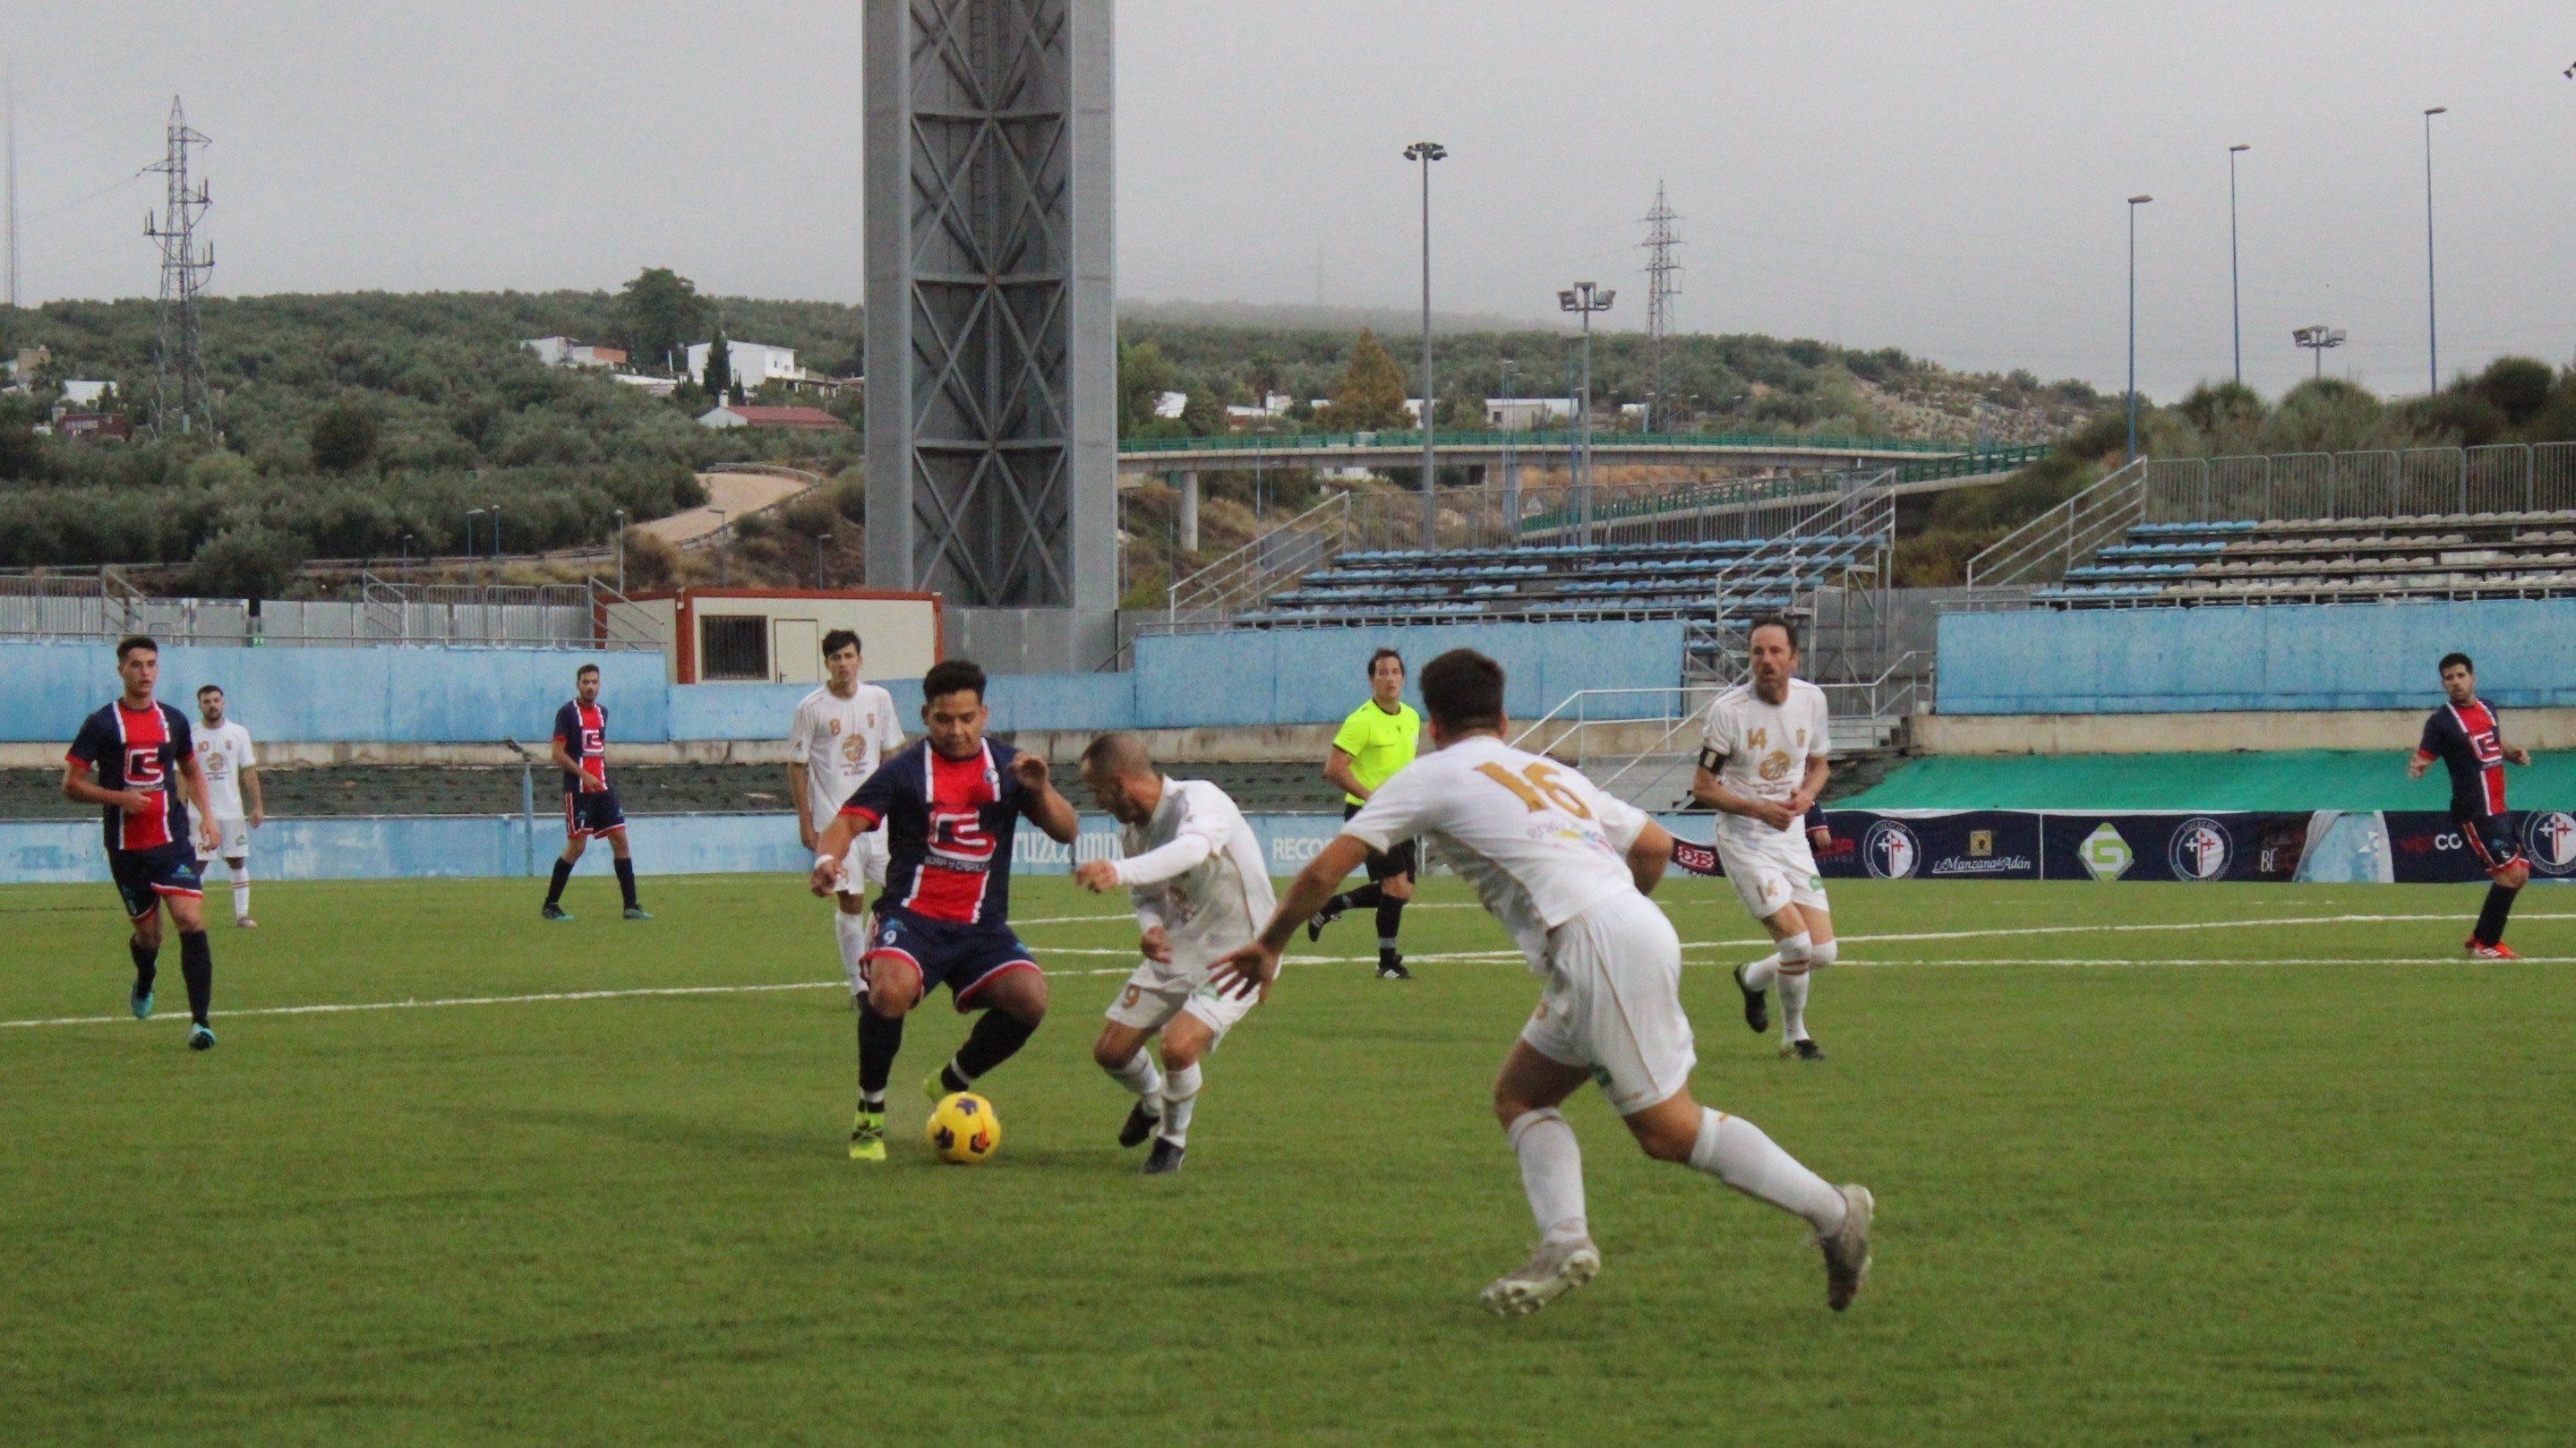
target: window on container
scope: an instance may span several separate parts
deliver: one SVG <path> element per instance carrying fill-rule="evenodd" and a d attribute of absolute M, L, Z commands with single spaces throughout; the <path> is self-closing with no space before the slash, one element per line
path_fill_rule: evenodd
<path fill-rule="evenodd" d="M 771 677 L 768 623 L 764 616 L 701 615 L 701 667 L 698 674 L 704 680 L 739 680 L 768 681 Z"/>

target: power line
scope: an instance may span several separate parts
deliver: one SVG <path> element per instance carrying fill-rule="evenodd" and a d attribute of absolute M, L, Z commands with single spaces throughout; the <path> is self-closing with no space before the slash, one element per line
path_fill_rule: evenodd
<path fill-rule="evenodd" d="M 1642 246 L 1648 250 L 1648 328 L 1651 376 L 1646 425 L 1649 431 L 1665 425 L 1667 412 L 1665 394 L 1665 343 L 1671 329 L 1673 312 L 1672 301 L 1680 292 L 1677 278 L 1682 266 L 1674 257 L 1675 249 L 1682 244 L 1673 232 L 1672 223 L 1681 218 L 1667 206 L 1665 184 L 1659 181 L 1653 210 L 1644 218 L 1650 234 Z"/>
<path fill-rule="evenodd" d="M 213 408 L 204 373 L 198 299 L 215 261 L 210 243 L 200 252 L 196 231 L 212 201 L 203 178 L 191 182 L 191 150 L 212 142 L 188 126 L 179 98 L 174 96 L 166 133 L 164 160 L 144 170 L 164 174 L 167 180 L 165 207 L 157 220 L 147 212 L 146 236 L 159 243 L 162 255 L 154 426 L 162 432 L 214 431 Z"/>

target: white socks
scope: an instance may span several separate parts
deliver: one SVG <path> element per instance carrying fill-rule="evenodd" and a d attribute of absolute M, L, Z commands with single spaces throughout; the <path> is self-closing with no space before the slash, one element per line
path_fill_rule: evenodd
<path fill-rule="evenodd" d="M 1177 1147 L 1186 1145 L 1187 1132 L 1195 1102 L 1203 1083 L 1201 1066 L 1195 1062 L 1188 1067 L 1172 1071 L 1164 1079 L 1161 1087 L 1163 1103 L 1159 1136 Z"/>
<path fill-rule="evenodd" d="M 237 921 L 249 919 L 250 880 L 246 858 L 242 863 L 231 868 L 232 877 L 231 890 L 234 913 Z"/>
<path fill-rule="evenodd" d="M 1841 1227 L 1847 1210 L 1840 1192 L 1788 1154 L 1751 1122 L 1704 1107 L 1700 1131 L 1689 1161 L 1694 1168 L 1713 1175 L 1732 1188 L 1803 1217 L 1822 1235 Z M 1567 1130 L 1567 1151 L 1572 1153 L 1571 1129 Z M 1528 1154 L 1523 1153 L 1525 1181 L 1528 1174 Z"/>
<path fill-rule="evenodd" d="M 863 996 L 867 989 L 862 974 L 861 963 L 866 952 L 869 932 L 867 916 L 840 911 L 835 909 L 835 930 L 840 955 L 853 996 Z"/>
<path fill-rule="evenodd" d="M 1126 1062 L 1108 1072 L 1120 1084 L 1152 1106 L 1154 1097 L 1163 1089 L 1164 1081 L 1148 1050 L 1140 1047 Z"/>
<path fill-rule="evenodd" d="M 1525 1191 L 1543 1239 L 1554 1242 L 1588 1239 L 1588 1225 L 1585 1214 L 1580 1149 L 1573 1129 L 1557 1109 L 1545 1108 L 1526 1112 L 1511 1123 L 1507 1134 L 1518 1158 Z"/>
<path fill-rule="evenodd" d="M 1792 968 L 1784 967 L 1778 980 L 1782 1008 L 1783 1040 L 1793 1042 L 1810 1038 L 1803 1019 L 1813 972 L 1831 965 L 1838 957 L 1838 941 L 1827 941 L 1820 944 L 1808 944 L 1806 959 Z M 1803 942 L 1809 938 L 1802 935 L 1792 939 Z"/>
<path fill-rule="evenodd" d="M 1808 934 L 1801 932 L 1779 940 L 1775 952 L 1744 967 L 1744 988 L 1758 991 L 1770 988 L 1778 978 L 1803 968 L 1812 948 Z"/>

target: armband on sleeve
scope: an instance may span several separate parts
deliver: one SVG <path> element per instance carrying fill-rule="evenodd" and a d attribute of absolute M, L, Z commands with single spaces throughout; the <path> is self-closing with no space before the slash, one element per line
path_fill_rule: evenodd
<path fill-rule="evenodd" d="M 1698 755 L 1698 766 L 1714 774 L 1720 771 L 1727 757 L 1712 748 L 1703 746 Z"/>

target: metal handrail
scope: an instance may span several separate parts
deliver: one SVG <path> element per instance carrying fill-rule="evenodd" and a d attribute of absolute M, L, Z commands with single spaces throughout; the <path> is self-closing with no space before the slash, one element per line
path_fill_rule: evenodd
<path fill-rule="evenodd" d="M 1874 453 L 1966 454 L 1977 450 L 1973 442 L 1867 437 L 1740 432 L 1712 433 L 1596 433 L 1592 437 L 1594 447 L 1633 448 L 1664 447 L 1687 450 L 1750 449 L 1828 453 Z M 1121 456 L 1193 452 L 1419 448 L 1423 439 L 1420 429 L 1351 432 L 1230 434 L 1179 438 L 1125 438 L 1118 445 Z M 1578 435 L 1570 430 L 1535 431 L 1438 429 L 1432 434 L 1434 447 L 1550 448 L 1571 446 Z"/>
<path fill-rule="evenodd" d="M 2050 556 L 2048 548 L 2059 547 L 2069 568 L 2080 536 L 2091 537 L 2103 516 L 2123 517 L 2144 504 L 2143 489 L 2148 459 L 2140 456 L 2049 509 L 1972 557 L 1967 566 L 1967 586 L 1972 589 L 2008 586 L 2026 581 L 2030 571 Z M 2087 509 L 2097 510 L 2093 521 L 2079 522 Z"/>
<path fill-rule="evenodd" d="M 1189 574 L 1168 584 L 1166 625 L 1179 626 L 1185 613 L 1194 622 L 1211 613 L 1220 618 L 1230 614 L 1246 594 L 1261 595 L 1281 576 L 1296 576 L 1330 559 L 1347 536 L 1350 493 L 1339 490 L 1288 521 L 1266 531 Z M 1278 542 L 1293 535 L 1301 539 L 1315 534 L 1312 552 L 1280 548 Z M 1333 515 L 1327 530 L 1317 530 L 1313 525 L 1328 512 Z M 1290 562 L 1271 561 L 1284 553 Z"/>

